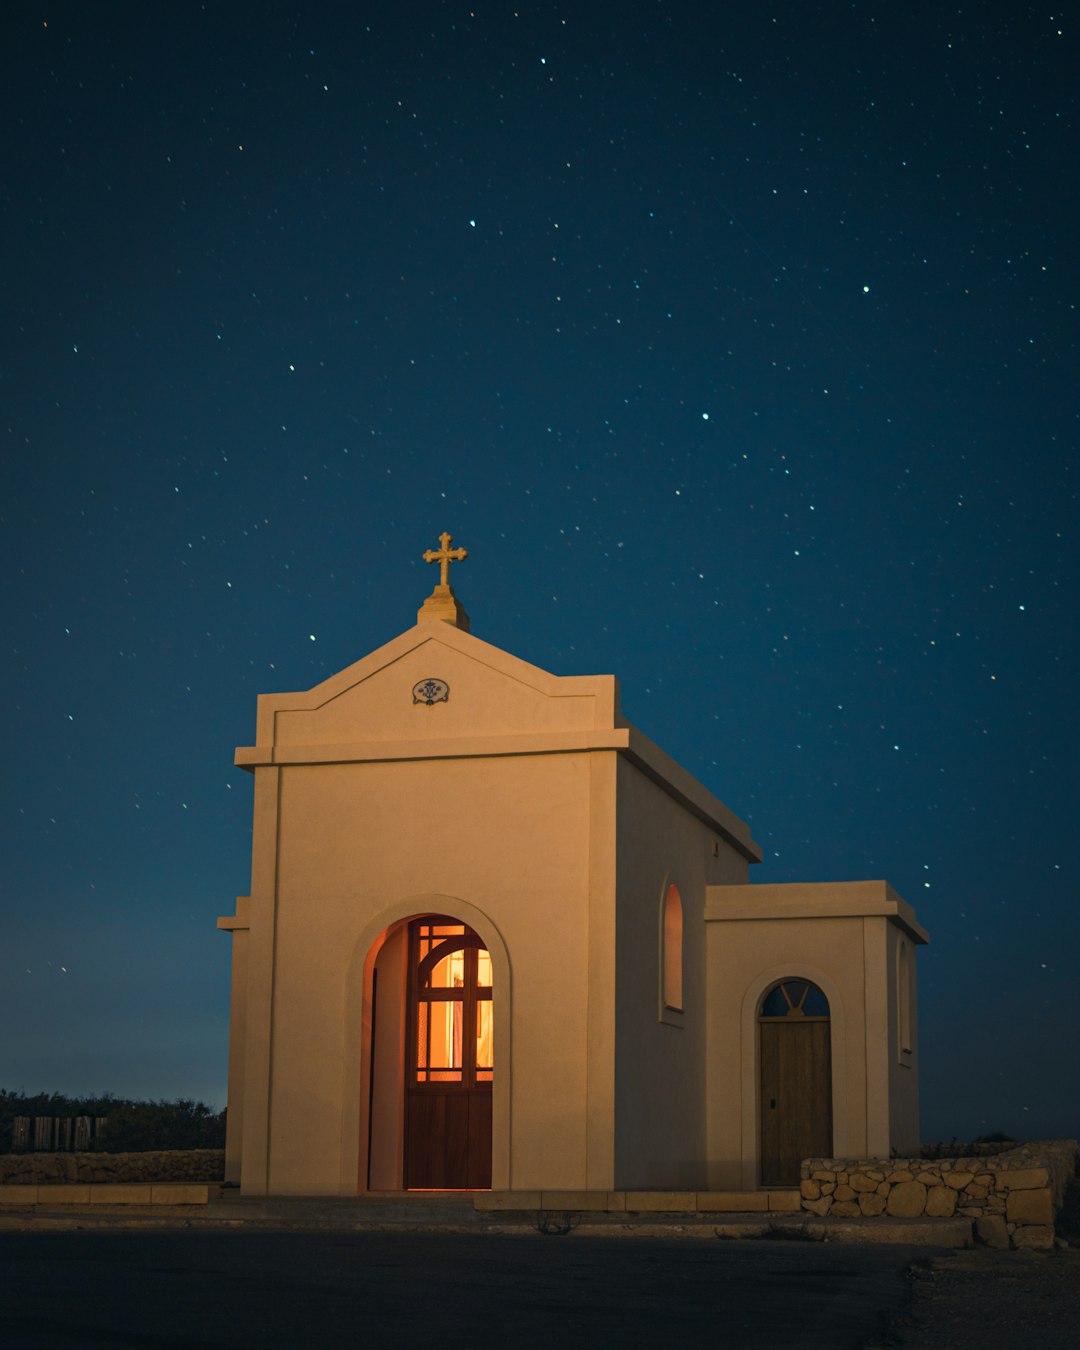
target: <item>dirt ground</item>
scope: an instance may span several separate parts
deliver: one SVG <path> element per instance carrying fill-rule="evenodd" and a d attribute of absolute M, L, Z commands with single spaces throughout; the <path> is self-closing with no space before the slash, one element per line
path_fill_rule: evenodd
<path fill-rule="evenodd" d="M 883 1337 L 868 1343 L 867 1350 L 1004 1350 L 1075 1350 L 1080 1344 L 1080 1247 L 1042 1252 L 1030 1251 L 960 1250 L 915 1263 L 909 1270 L 910 1297 Z"/>

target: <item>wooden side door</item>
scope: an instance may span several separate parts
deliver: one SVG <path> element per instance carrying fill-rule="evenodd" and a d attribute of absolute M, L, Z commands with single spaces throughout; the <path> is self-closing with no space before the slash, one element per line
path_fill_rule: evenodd
<path fill-rule="evenodd" d="M 761 1181 L 762 1185 L 790 1186 L 799 1184 L 801 1161 L 808 1157 L 827 1157 L 832 1155 L 832 1103 L 830 1030 L 827 1002 L 819 989 L 805 980 L 782 981 L 766 998 L 759 1021 L 760 1116 L 761 1122 Z"/>
<path fill-rule="evenodd" d="M 487 1189 L 491 1185 L 492 1001 L 491 960 L 477 933 L 447 916 L 428 916 L 411 922 L 409 937 L 409 998 L 404 1173 L 406 1189 Z"/>

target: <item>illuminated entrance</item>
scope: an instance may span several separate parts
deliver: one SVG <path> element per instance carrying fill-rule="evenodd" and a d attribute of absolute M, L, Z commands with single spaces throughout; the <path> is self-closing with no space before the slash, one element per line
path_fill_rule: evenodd
<path fill-rule="evenodd" d="M 493 1042 L 491 957 L 475 931 L 445 916 L 426 916 L 409 923 L 405 1109 L 404 1185 L 406 1189 L 483 1189 L 491 1186 Z"/>

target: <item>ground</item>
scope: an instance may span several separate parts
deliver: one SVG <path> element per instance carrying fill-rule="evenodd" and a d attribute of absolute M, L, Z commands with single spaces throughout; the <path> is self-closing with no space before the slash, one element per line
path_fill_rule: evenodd
<path fill-rule="evenodd" d="M 909 1271 L 911 1298 L 891 1323 L 885 1336 L 870 1343 L 875 1347 L 902 1347 L 906 1350 L 1025 1350 L 1036 1345 L 1040 1350 L 1074 1350 L 1080 1342 L 1080 1249 L 1004 1252 L 981 1249 L 957 1251 L 913 1264 Z"/>
<path fill-rule="evenodd" d="M 71 1350 L 80 1346 L 122 1350 L 222 1350 L 391 1345 L 395 1347 L 505 1345 L 521 1350 L 573 1343 L 601 1346 L 809 1350 L 1074 1350 L 1080 1325 L 1080 1249 L 1046 1252 L 941 1251 L 890 1245 L 862 1246 L 800 1241 L 518 1235 L 442 1232 L 183 1230 L 0 1231 L 0 1262 L 5 1286 L 0 1306 L 0 1343 L 24 1350 Z"/>
<path fill-rule="evenodd" d="M 114 1231 L 0 1232 L 0 1267 L 4 1272 L 4 1295 L 0 1303 L 0 1343 L 24 1350 L 69 1350 L 79 1346 L 154 1350 L 304 1347 L 446 1347 L 511 1346 L 515 1350 L 551 1350 L 552 1346 L 701 1347 L 752 1350 L 856 1350 L 881 1329 L 907 1296 L 906 1266 L 925 1250 L 890 1246 L 858 1247 L 818 1243 L 692 1239 L 391 1232 Z"/>

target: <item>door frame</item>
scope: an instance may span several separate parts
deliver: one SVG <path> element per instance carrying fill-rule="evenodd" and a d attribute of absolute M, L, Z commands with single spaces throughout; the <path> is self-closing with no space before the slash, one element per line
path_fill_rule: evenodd
<path fill-rule="evenodd" d="M 843 1107 L 848 1100 L 850 1033 L 848 1012 L 839 986 L 828 971 L 798 958 L 760 970 L 744 990 L 740 1015 L 740 1046 L 741 1072 L 739 1086 L 742 1188 L 750 1192 L 760 1187 L 761 1164 L 760 1085 L 758 1026 L 758 1013 L 765 995 L 774 984 L 786 979 L 806 979 L 820 987 L 830 1006 L 833 1145 L 837 1157 L 858 1151 L 858 1145 L 848 1135 L 850 1112 Z M 861 1055 L 865 1046 L 865 1033 L 860 1031 L 857 1054 Z M 865 1091 L 863 1084 L 857 1084 L 861 1093 Z"/>
<path fill-rule="evenodd" d="M 409 920 L 429 914 L 447 914 L 478 933 L 492 959 L 494 1022 L 493 1036 L 497 1059 L 492 1086 L 492 1189 L 511 1190 L 511 1093 L 513 1064 L 511 964 L 507 944 L 493 919 L 471 902 L 443 893 L 422 893 L 404 897 L 378 910 L 359 932 L 351 954 L 347 975 L 343 1033 L 344 1042 L 339 1194 L 367 1192 L 368 1162 L 368 1129 L 371 1107 L 371 1033 L 373 972 L 376 958 L 390 931 Z"/>
<path fill-rule="evenodd" d="M 823 1064 L 819 1066 L 825 1077 L 824 1106 L 826 1121 L 814 1120 L 814 1127 L 823 1126 L 822 1134 L 828 1136 L 820 1149 L 810 1145 L 802 1156 L 833 1156 L 832 1047 L 831 1013 L 818 1014 L 802 1012 L 802 1005 L 813 986 L 828 1002 L 823 990 L 803 976 L 784 977 L 765 990 L 759 1004 L 757 1019 L 757 1064 L 759 1139 L 759 1185 L 766 1187 L 789 1187 L 799 1182 L 798 1176 L 786 1179 L 766 1176 L 766 1138 L 770 1121 L 769 1111 L 778 1107 L 776 1100 L 767 1105 L 765 1099 L 769 1085 L 766 1080 L 766 1039 L 770 1042 L 769 1055 L 778 1080 L 775 1086 L 779 1096 L 789 1086 L 798 1097 L 793 1084 L 784 1082 L 783 1066 L 785 1059 L 809 1055 L 813 1066 L 814 1045 L 801 1046 L 800 1042 L 809 1040 L 812 1032 L 799 1037 L 799 1030 L 812 1027 L 824 1027 L 824 1035 L 816 1038 L 819 1044 L 823 1041 Z M 768 998 L 775 990 L 783 990 L 790 1011 L 780 1016 L 765 1016 L 762 1011 Z M 792 1004 L 786 988 L 801 986 L 803 991 L 796 1006 Z M 790 1110 L 792 1105 L 781 1100 L 778 1108 Z M 779 1165 L 779 1150 L 773 1160 Z"/>

